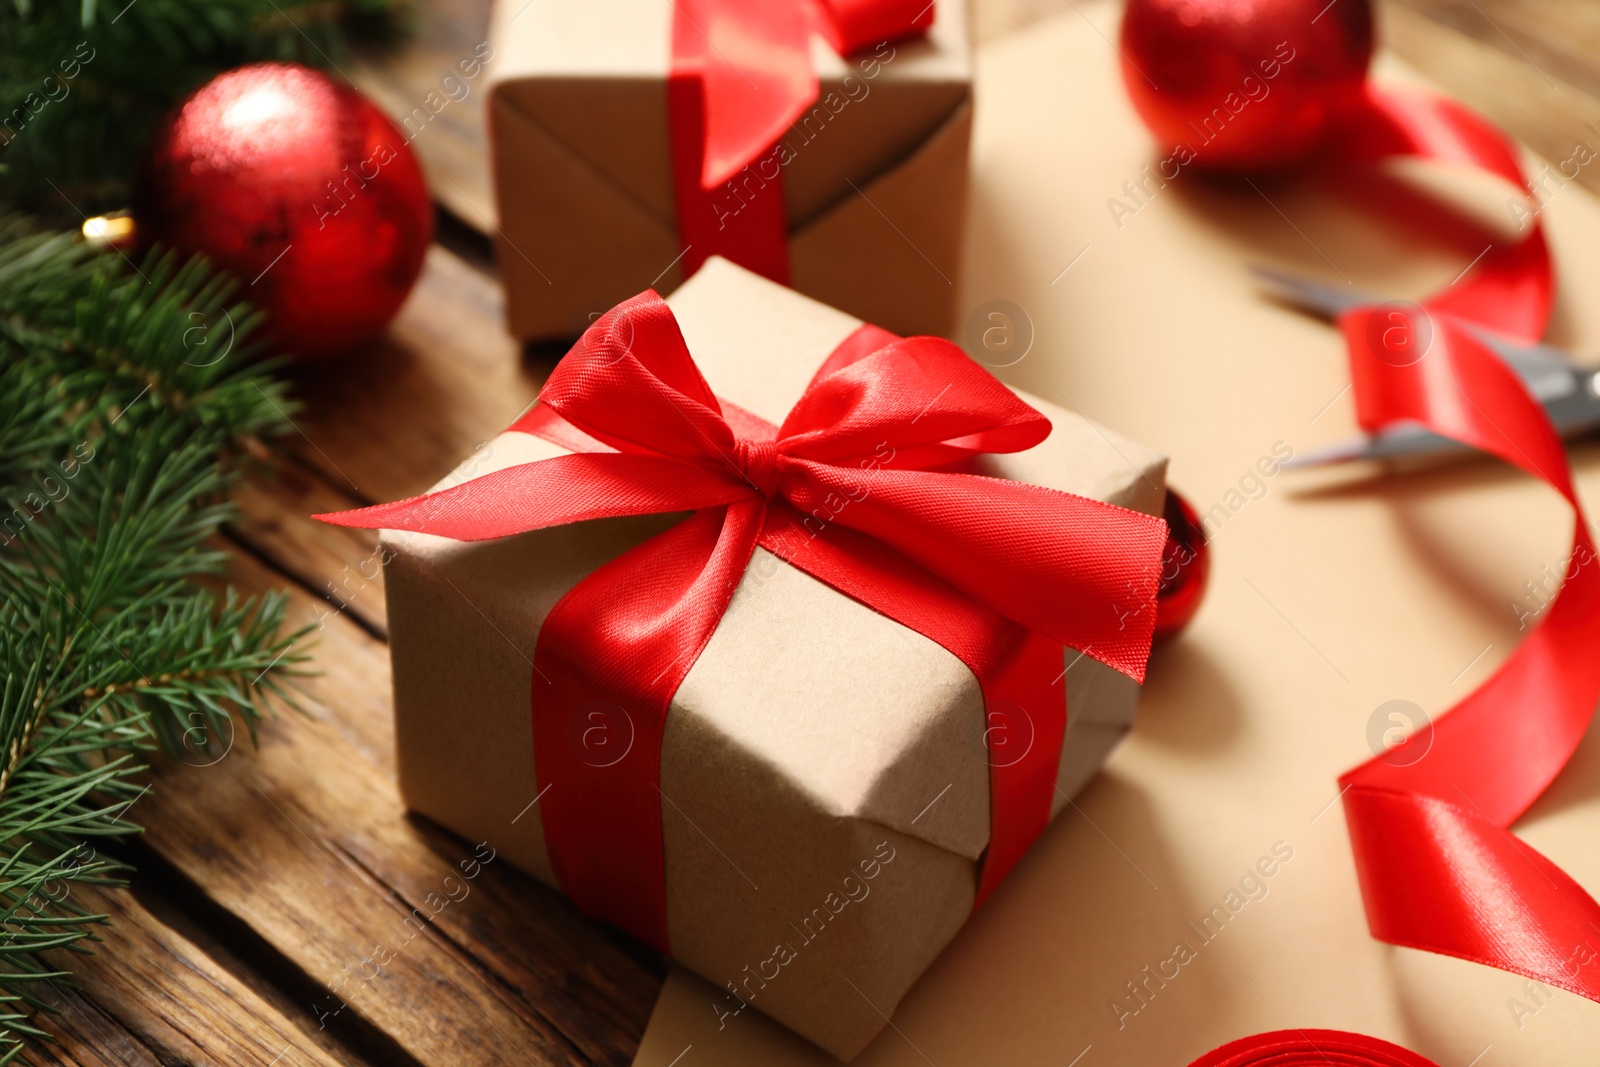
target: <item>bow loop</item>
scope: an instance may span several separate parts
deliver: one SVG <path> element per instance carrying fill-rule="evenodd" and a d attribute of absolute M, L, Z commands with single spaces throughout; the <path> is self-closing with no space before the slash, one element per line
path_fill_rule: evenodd
<path fill-rule="evenodd" d="M 779 429 L 779 439 L 786 455 L 833 465 L 925 469 L 941 466 L 983 452 L 1005 453 L 1025 450 L 1044 440 L 1050 432 L 1050 422 L 953 344 L 937 337 L 898 339 L 870 354 L 818 375 Z"/>
<path fill-rule="evenodd" d="M 676 322 L 665 302 L 652 289 L 618 305 L 591 326 L 559 363 L 540 394 L 540 404 L 589 435 L 623 452 L 650 453 L 696 462 L 724 472 L 734 448 L 734 434 L 725 421 L 720 405 L 693 361 Z"/>

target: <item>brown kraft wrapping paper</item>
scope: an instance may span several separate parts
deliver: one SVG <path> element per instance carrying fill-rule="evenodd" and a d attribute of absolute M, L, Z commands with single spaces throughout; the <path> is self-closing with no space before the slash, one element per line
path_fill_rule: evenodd
<path fill-rule="evenodd" d="M 1600 203 L 1569 176 L 1600 147 L 1600 134 L 1576 124 L 1560 161 L 1525 163 L 1544 188 L 1534 206 L 1481 177 L 1407 165 L 1393 171 L 1457 201 L 1486 224 L 1431 233 L 1417 200 L 1388 215 L 1378 208 L 1398 187 L 1353 175 L 1219 183 L 1190 170 L 1140 189 L 1169 152 L 1153 143 L 1124 97 L 1116 49 L 1120 4 L 1079 0 L 1075 10 L 980 48 L 964 310 L 1005 298 L 1031 317 L 1033 351 L 1000 375 L 1172 454 L 1171 481 L 1202 513 L 1211 548 L 1211 590 L 1191 629 L 1153 656 L 1135 732 L 1029 854 L 908 995 L 854 1067 L 987 1067 L 992 1064 L 1053 1064 L 1059 1067 L 1176 1067 L 1245 1034 L 1292 1028 L 1349 1029 L 1396 1042 L 1445 1067 L 1546 1067 L 1591 1064 L 1600 1045 L 1600 1007 L 1479 964 L 1379 943 L 1368 935 L 1336 780 L 1409 716 L 1438 714 L 1485 680 L 1544 609 L 1571 552 L 1571 512 L 1551 489 L 1490 459 L 1390 471 L 1376 465 L 1300 472 L 1278 469 L 1275 455 L 1307 452 L 1356 432 L 1344 344 L 1334 327 L 1267 300 L 1247 267 L 1258 261 L 1413 301 L 1450 284 L 1492 240 L 1515 240 L 1536 205 L 1557 262 L 1557 303 L 1548 339 L 1593 364 L 1600 343 Z M 832 1058 L 750 1012 L 720 1027 L 708 1005 L 718 991 L 679 969 L 669 979 L 635 1063 L 647 1067 L 824 1067 Z M 1600 886 L 1600 732 L 1592 728 L 1569 766 L 1514 830 L 1594 894 Z M 1588 438 L 1570 446 L 1576 484 L 1592 510 L 1600 484 L 1600 444 Z M 1385 55 L 1374 66 L 1379 79 L 1416 79 Z M 1418 18 L 1391 4 L 1387 18 Z"/>
<path fill-rule="evenodd" d="M 600 313 L 649 286 L 668 293 L 682 281 L 670 164 L 667 94 L 673 5 L 667 0 L 496 0 L 489 35 L 494 52 L 489 113 L 498 220 L 498 256 L 512 333 L 523 340 L 577 335 Z M 952 332 L 965 209 L 971 106 L 970 54 L 964 0 L 937 0 L 936 23 L 927 34 L 840 58 L 816 36 L 811 51 L 820 82 L 819 102 L 782 139 L 791 148 L 781 178 L 790 229 L 791 284 L 800 291 L 896 333 L 946 335 Z M 761 195 L 760 182 L 741 186 L 749 195 Z"/>
<path fill-rule="evenodd" d="M 985 721 L 975 677 L 943 648 L 758 549 L 725 617 L 673 700 L 660 765 L 670 938 L 677 960 L 721 986 L 734 981 L 751 1003 L 842 1058 L 855 1054 L 886 1022 L 874 1005 L 889 1010 L 971 913 L 979 859 L 988 841 L 989 792 Z M 672 517 L 596 521 L 474 544 L 385 530 L 400 786 L 408 806 L 471 839 L 491 838 L 506 857 L 553 885 L 537 810 L 531 722 L 532 657 L 541 622 L 558 599 L 598 565 L 670 524 Z M 860 322 L 716 258 L 669 300 L 694 357 L 717 395 L 777 423 L 823 360 Z M 1025 453 L 989 458 L 988 471 L 1158 514 L 1164 500 L 1164 457 L 1035 397 L 1024 397 L 1054 423 L 1049 439 Z M 1069 715 L 1056 810 L 1090 777 L 1131 723 L 1138 686 L 1100 663 L 1068 650 L 1065 661 Z M 521 433 L 504 433 L 440 485 L 560 453 L 560 447 Z M 782 943 L 793 958 L 772 961 Z"/>

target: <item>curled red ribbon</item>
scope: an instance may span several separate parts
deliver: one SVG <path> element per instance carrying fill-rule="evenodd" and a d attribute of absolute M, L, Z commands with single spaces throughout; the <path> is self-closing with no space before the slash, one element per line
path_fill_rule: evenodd
<path fill-rule="evenodd" d="M 1574 509 L 1574 568 L 1541 622 L 1488 681 L 1407 742 L 1427 753 L 1408 766 L 1380 755 L 1339 779 L 1370 929 L 1381 940 L 1479 962 L 1600 1000 L 1600 905 L 1556 865 L 1507 831 L 1561 771 L 1579 744 L 1600 698 L 1600 581 L 1586 518 L 1573 487 L 1565 450 L 1546 413 L 1515 374 L 1481 341 L 1483 329 L 1530 342 L 1542 335 L 1552 304 L 1553 272 L 1541 229 L 1521 242 L 1492 246 L 1464 281 L 1424 300 L 1419 312 L 1394 305 L 1356 309 L 1342 316 L 1360 425 L 1371 432 L 1404 419 L 1500 458 L 1549 483 Z M 1368 159 L 1404 153 L 1470 163 L 1529 189 L 1514 144 L 1485 120 L 1444 99 L 1375 92 L 1353 142 Z M 1417 359 L 1398 359 L 1382 340 L 1397 325 L 1412 339 L 1432 335 L 1431 347 Z"/>
<path fill-rule="evenodd" d="M 1195 1060 L 1189 1067 L 1345 1067 L 1438 1067 L 1433 1062 L 1391 1043 L 1359 1034 L 1328 1030 L 1290 1030 L 1255 1035 L 1225 1045 Z"/>
<path fill-rule="evenodd" d="M 1023 759 L 991 758 L 991 836 L 976 894 L 981 903 L 1048 821 L 1065 722 L 1063 647 L 1069 645 L 1141 681 L 1150 646 L 1165 524 L 1156 518 L 1062 492 L 955 470 L 983 453 L 1025 451 L 1049 435 L 1050 423 L 949 341 L 928 337 L 903 338 L 862 326 L 829 357 L 779 428 L 717 399 L 698 372 L 666 303 L 650 291 L 613 309 L 585 334 L 551 374 L 536 408 L 512 427 L 560 443 L 572 453 L 502 470 L 426 496 L 320 518 L 338 525 L 420 531 L 463 540 L 482 540 L 601 517 L 689 512 L 688 518 L 596 569 L 556 603 L 540 630 L 534 652 L 533 737 L 546 847 L 560 886 L 583 909 L 668 952 L 659 778 L 664 722 L 674 694 L 710 638 L 758 546 L 951 651 L 978 677 L 987 711 L 1020 706 L 1035 723 L 1035 741 Z M 568 738 L 573 719 L 597 704 L 622 709 L 634 726 L 634 744 L 621 761 L 597 767 Z"/>
<path fill-rule="evenodd" d="M 818 80 L 811 63 L 812 32 L 820 32 L 842 56 L 882 41 L 922 32 L 934 22 L 934 0 L 673 0 L 672 63 L 668 84 L 669 126 L 677 218 L 685 276 L 694 273 L 710 255 L 721 255 L 782 284 L 789 281 L 787 223 L 778 143 L 784 132 L 818 99 Z"/>

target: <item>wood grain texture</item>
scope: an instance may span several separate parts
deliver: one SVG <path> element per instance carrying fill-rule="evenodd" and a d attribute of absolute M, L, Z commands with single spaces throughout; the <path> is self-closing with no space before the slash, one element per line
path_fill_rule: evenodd
<path fill-rule="evenodd" d="M 1548 77 L 1547 87 L 1555 91 L 1562 84 L 1572 86 L 1592 96 L 1600 94 L 1600 69 L 1595 62 L 1600 53 L 1600 4 L 1572 0 L 1388 0 L 1388 8 L 1402 6 L 1438 25 L 1499 51 L 1533 69 L 1541 78 Z M 1441 70 L 1449 72 L 1451 44 L 1446 36 L 1442 50 L 1436 48 Z"/>
<path fill-rule="evenodd" d="M 202 895 L 285 961 L 313 992 L 280 1011 L 262 999 L 237 1001 L 238 980 L 124 894 L 109 894 L 117 942 L 80 966 L 85 991 L 66 998 L 55 1028 L 63 1043 L 46 1055 L 64 1063 L 273 1063 L 286 1044 L 307 1063 L 357 1062 L 335 1044 L 333 1053 L 304 1037 L 353 1016 L 392 1042 L 397 1058 L 423 1064 L 574 1064 L 630 1062 L 664 972 L 655 954 L 577 916 L 567 901 L 493 857 L 493 841 L 477 847 L 406 813 L 397 792 L 381 583 L 370 535 L 314 524 L 309 514 L 418 492 L 531 402 L 544 373 L 501 334 L 498 292 L 491 277 L 436 246 L 421 284 L 382 349 L 302 377 L 304 405 L 283 461 L 253 474 L 240 493 L 241 515 L 228 534 L 237 550 L 229 581 L 246 594 L 292 585 L 291 626 L 311 623 L 319 676 L 306 683 L 308 714 L 287 713 L 263 727 L 259 751 L 240 738 L 215 766 L 164 766 L 137 811 L 148 845 Z"/>
<path fill-rule="evenodd" d="M 1591 92 L 1600 92 L 1600 52 L 1594 52 L 1582 85 L 1565 80 L 1573 64 L 1555 61 L 1554 43 L 1544 47 L 1522 46 L 1499 27 L 1515 28 L 1498 13 L 1493 22 L 1467 4 L 1442 3 L 1435 0 L 1407 0 L 1383 5 L 1381 23 L 1386 43 L 1401 57 L 1449 93 L 1486 115 L 1548 161 L 1559 162 L 1568 159 L 1579 141 L 1600 152 L 1600 98 Z M 1577 182 L 1592 191 L 1600 192 L 1600 168 L 1592 165 L 1577 170 Z M 1565 7 L 1600 23 L 1600 4 L 1570 3 Z M 1484 4 L 1485 12 L 1507 5 Z"/>
<path fill-rule="evenodd" d="M 54 1013 L 41 1015 L 34 1021 L 52 1038 L 49 1044 L 36 1044 L 28 1053 L 34 1061 L 78 1067 L 160 1067 L 161 1062 L 155 1051 L 129 1029 L 122 1016 L 136 1017 L 142 1009 L 138 1004 L 124 1004 L 114 998 L 104 1005 L 95 1002 L 79 989 L 47 996 L 46 1000 L 53 1005 Z M 79 963 L 79 972 L 100 968 L 120 968 L 120 963 Z"/>
<path fill-rule="evenodd" d="M 292 1020 L 203 951 L 155 917 L 127 890 L 99 890 L 84 885 L 74 891 L 83 906 L 110 915 L 113 925 L 103 932 L 98 954 L 87 962 L 63 952 L 57 962 L 75 968 L 78 993 L 65 998 L 62 1018 L 50 1021 L 56 1033 L 78 1045 L 69 1063 L 271 1063 L 309 1067 L 347 1067 L 359 1062 L 338 1048 L 329 1036 L 308 1033 L 304 1020 Z M 87 1042 L 102 1059 L 83 1058 L 81 1049 Z M 117 1011 L 114 1024 L 103 1014 L 106 1006 Z"/>
<path fill-rule="evenodd" d="M 494 205 L 488 173 L 485 122 L 486 79 L 481 69 L 487 33 L 489 0 L 431 0 L 413 5 L 411 34 L 401 46 L 359 56 L 343 72 L 398 124 L 419 158 L 435 199 L 456 216 L 490 232 Z"/>

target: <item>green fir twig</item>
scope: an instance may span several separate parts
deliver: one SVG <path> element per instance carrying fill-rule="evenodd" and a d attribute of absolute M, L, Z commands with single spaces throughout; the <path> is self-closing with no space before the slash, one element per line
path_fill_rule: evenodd
<path fill-rule="evenodd" d="M 0 198 L 44 215 L 60 225 L 76 225 L 84 215 L 127 207 L 135 162 L 162 115 L 180 98 L 225 69 L 260 60 L 293 60 L 324 68 L 348 64 L 349 41 L 382 42 L 396 38 L 403 25 L 396 0 L 0 0 Z"/>
<path fill-rule="evenodd" d="M 124 868 L 100 846 L 138 830 L 129 810 L 146 790 L 143 756 L 159 747 L 174 754 L 210 749 L 241 725 L 250 732 L 277 704 L 292 704 L 306 657 L 295 645 L 306 631 L 284 634 L 285 596 L 215 595 L 197 581 L 221 574 L 226 560 L 215 535 L 233 513 L 226 494 L 247 445 L 283 430 L 293 403 L 249 343 L 258 319 L 231 300 L 234 285 L 199 261 L 154 254 L 132 270 L 113 253 L 97 253 L 69 235 L 36 232 L 18 218 L 0 218 L 0 1064 L 19 1062 L 29 1039 L 43 1036 L 31 1015 L 49 1008 L 48 986 L 68 979 L 55 950 L 84 951 L 105 918 L 75 900 L 74 886 L 115 884 Z"/>

